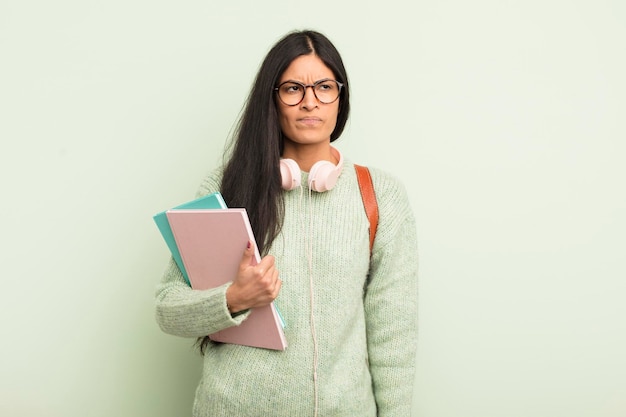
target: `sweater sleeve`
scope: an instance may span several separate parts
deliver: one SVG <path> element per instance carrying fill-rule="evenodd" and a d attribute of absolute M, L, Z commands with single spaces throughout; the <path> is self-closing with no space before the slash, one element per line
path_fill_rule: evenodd
<path fill-rule="evenodd" d="M 170 258 L 169 263 L 156 290 L 156 320 L 161 329 L 167 333 L 183 337 L 202 337 L 232 326 L 238 325 L 246 319 L 250 312 L 248 312 L 232 317 L 226 304 L 226 291 L 231 283 L 207 290 L 194 290 L 186 282 L 174 259 Z M 196 195 L 197 198 L 218 189 L 218 177 L 213 173 L 203 181 Z"/>
<path fill-rule="evenodd" d="M 405 190 L 399 182 L 387 177 L 373 176 L 380 212 L 379 225 L 370 267 L 370 273 L 365 296 L 365 305 L 369 362 L 373 381 L 373 386 L 379 417 L 407 417 L 411 415 L 413 399 L 417 342 L 417 240 L 416 225 Z"/>
<path fill-rule="evenodd" d="M 232 317 L 226 304 L 226 291 L 230 283 L 207 290 L 194 290 L 187 284 L 174 260 L 170 259 L 169 264 L 156 291 L 156 321 L 163 331 L 170 334 L 183 337 L 201 337 L 211 334 L 229 327 L 241 324 L 248 316 L 249 312 Z"/>

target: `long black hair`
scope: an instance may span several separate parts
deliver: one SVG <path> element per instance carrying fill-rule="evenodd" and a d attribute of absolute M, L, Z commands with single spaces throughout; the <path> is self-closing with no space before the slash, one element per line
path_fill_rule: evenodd
<path fill-rule="evenodd" d="M 344 85 L 339 101 L 339 109 L 335 128 L 331 135 L 331 142 L 336 140 L 342 133 L 349 117 L 349 83 L 342 59 L 337 49 L 325 35 L 313 30 L 291 31 L 284 36 L 270 49 L 260 67 L 233 135 L 224 155 L 225 161 L 220 191 L 228 207 L 246 208 L 260 253 L 264 256 L 281 229 L 284 212 L 283 191 L 281 185 L 279 162 L 283 151 L 284 140 L 279 121 L 275 90 L 282 75 L 291 63 L 300 56 L 314 54 L 332 71 L 337 81 Z M 205 350 L 209 337 L 199 339 L 201 353 Z"/>
<path fill-rule="evenodd" d="M 329 67 L 338 81 L 344 84 L 339 101 L 339 109 L 336 126 L 331 135 L 331 143 L 341 135 L 347 121 L 349 112 L 349 85 L 346 72 L 340 55 L 330 40 L 319 32 L 305 30 L 288 33 L 273 46 L 266 56 L 258 72 L 230 145 L 220 191 L 229 207 L 243 207 L 247 209 L 260 252 L 264 254 L 280 231 L 284 209 L 283 204 L 279 165 L 279 160 L 283 150 L 284 141 L 280 126 L 275 91 L 281 76 L 294 59 L 303 55 L 315 54 Z"/>

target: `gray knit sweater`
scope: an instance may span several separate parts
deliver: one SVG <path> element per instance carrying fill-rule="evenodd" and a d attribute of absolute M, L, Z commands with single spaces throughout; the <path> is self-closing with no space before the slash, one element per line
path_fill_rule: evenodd
<path fill-rule="evenodd" d="M 370 168 L 379 206 L 379 223 L 373 254 L 369 254 L 368 222 L 360 195 L 353 164 L 346 159 L 341 176 L 333 189 L 324 193 L 310 192 L 308 187 L 285 192 L 285 217 L 282 231 L 271 247 L 283 285 L 275 302 L 286 323 L 285 333 L 288 345 L 285 352 L 227 344 L 210 343 L 206 351 L 202 376 L 196 391 L 193 417 L 313 417 L 316 403 L 313 374 L 315 345 L 318 353 L 317 390 L 319 417 L 403 417 L 411 415 L 417 338 L 417 244 L 415 220 L 404 188 L 398 180 L 383 171 Z M 164 332 L 182 337 L 197 338 L 240 323 L 247 314 L 231 317 L 226 307 L 225 292 L 229 284 L 211 290 L 197 291 L 187 285 L 175 263 L 171 261 L 156 292 L 156 320 Z M 214 172 L 203 181 L 198 196 L 219 190 L 219 172 Z M 316 344 L 311 333 L 311 298 L 308 242 L 312 243 L 312 272 Z M 303 185 L 308 173 L 303 173 Z"/>

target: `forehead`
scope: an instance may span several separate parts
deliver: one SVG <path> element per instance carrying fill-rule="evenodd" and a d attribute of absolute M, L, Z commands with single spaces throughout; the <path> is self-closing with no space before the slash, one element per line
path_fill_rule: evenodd
<path fill-rule="evenodd" d="M 309 55 L 304 55 L 294 59 L 282 75 L 280 81 L 292 80 L 299 81 L 306 83 L 312 83 L 318 80 L 326 78 L 334 78 L 334 75 L 331 69 L 325 65 L 317 55 L 311 54 Z"/>

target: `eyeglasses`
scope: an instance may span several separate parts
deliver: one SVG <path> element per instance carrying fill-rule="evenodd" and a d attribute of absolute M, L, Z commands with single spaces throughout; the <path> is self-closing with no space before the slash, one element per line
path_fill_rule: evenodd
<path fill-rule="evenodd" d="M 306 85 L 295 81 L 288 81 L 284 82 L 275 88 L 279 98 L 285 105 L 292 106 L 298 105 L 304 98 L 306 90 L 310 86 L 312 89 L 314 94 L 318 101 L 324 104 L 329 104 L 335 102 L 339 97 L 343 84 L 335 80 L 329 79 L 322 79 L 310 85 Z"/>

